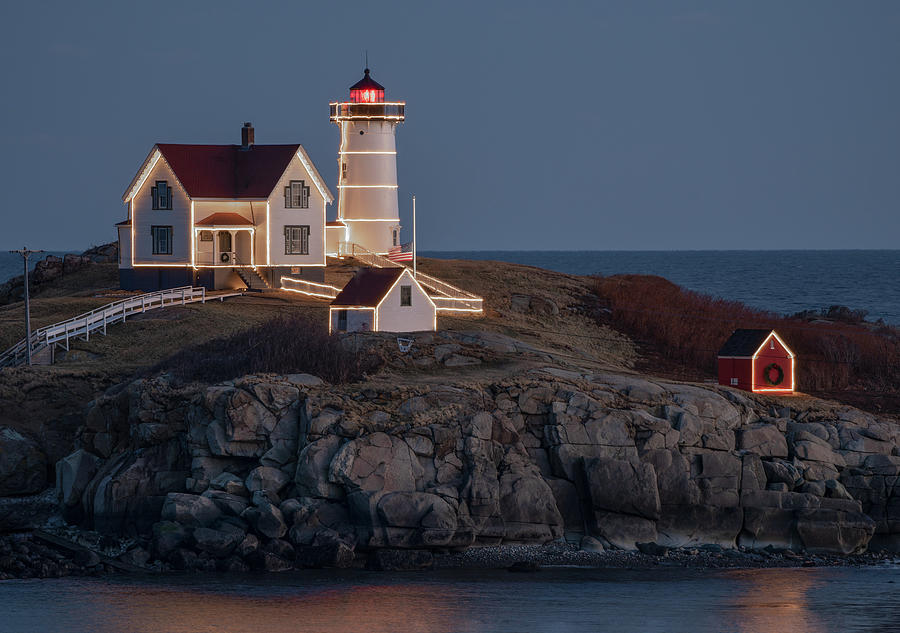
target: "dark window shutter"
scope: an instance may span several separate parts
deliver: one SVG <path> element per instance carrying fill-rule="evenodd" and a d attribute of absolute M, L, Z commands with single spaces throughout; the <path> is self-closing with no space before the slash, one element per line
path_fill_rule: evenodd
<path fill-rule="evenodd" d="M 151 195 L 151 199 L 152 209 L 157 209 L 157 188 L 155 187 L 151 187 L 150 189 Z"/>
<path fill-rule="evenodd" d="M 284 189 L 285 203 L 285 208 L 291 208 L 291 190 L 290 186 L 286 186 Z"/>

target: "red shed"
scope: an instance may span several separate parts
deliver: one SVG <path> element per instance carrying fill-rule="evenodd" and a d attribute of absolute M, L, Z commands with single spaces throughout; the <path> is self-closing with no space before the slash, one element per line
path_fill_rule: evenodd
<path fill-rule="evenodd" d="M 795 385 L 795 355 L 774 330 L 752 329 L 737 329 L 731 336 L 718 353 L 719 384 L 754 392 L 779 393 L 792 393 Z"/>

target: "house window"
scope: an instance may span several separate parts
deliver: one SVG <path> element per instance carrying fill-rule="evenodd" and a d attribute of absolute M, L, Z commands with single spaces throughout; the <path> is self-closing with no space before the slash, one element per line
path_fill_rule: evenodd
<path fill-rule="evenodd" d="M 347 331 L 347 316 L 348 312 L 346 309 L 338 310 L 338 314 L 337 329 L 340 331 Z"/>
<path fill-rule="evenodd" d="M 157 210 L 172 210 L 172 191 L 166 181 L 156 181 L 156 186 L 151 188 L 152 209 Z"/>
<path fill-rule="evenodd" d="M 309 255 L 309 226 L 284 226 L 285 248 L 285 254 L 290 255 Z"/>
<path fill-rule="evenodd" d="M 153 254 L 157 254 L 172 255 L 172 226 L 151 226 Z"/>
<path fill-rule="evenodd" d="M 213 232 L 208 230 L 202 230 L 199 237 L 200 241 L 205 242 L 209 241 L 209 242 L 213 241 Z"/>
<path fill-rule="evenodd" d="M 400 306 L 411 306 L 412 302 L 411 289 L 411 285 L 400 285 Z"/>
<path fill-rule="evenodd" d="M 301 180 L 296 181 L 292 180 L 289 185 L 285 187 L 285 208 L 309 208 L 309 187 L 305 185 L 305 181 Z"/>

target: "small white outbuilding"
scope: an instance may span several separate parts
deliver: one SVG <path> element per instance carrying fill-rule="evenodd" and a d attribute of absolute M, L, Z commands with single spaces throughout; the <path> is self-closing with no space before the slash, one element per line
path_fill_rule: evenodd
<path fill-rule="evenodd" d="M 415 278 L 407 267 L 390 268 L 361 268 L 331 303 L 329 315 L 329 332 L 381 331 L 388 332 L 436 331 L 436 305 Z"/>

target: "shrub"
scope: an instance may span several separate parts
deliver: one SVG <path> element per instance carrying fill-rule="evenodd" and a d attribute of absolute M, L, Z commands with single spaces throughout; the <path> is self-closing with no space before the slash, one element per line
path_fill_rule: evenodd
<path fill-rule="evenodd" d="M 629 335 L 639 343 L 649 346 L 664 359 L 709 375 L 715 375 L 718 351 L 734 330 L 740 328 L 769 328 L 778 330 L 798 359 L 798 389 L 805 391 L 831 391 L 857 387 L 892 390 L 900 383 L 900 330 L 888 326 L 867 324 L 862 321 L 864 311 L 854 311 L 842 306 L 833 306 L 815 316 L 838 320 L 832 323 L 807 322 L 810 312 L 788 317 L 684 289 L 660 277 L 636 275 L 596 277 L 595 289 L 607 316 L 598 318 Z"/>
<path fill-rule="evenodd" d="M 335 384 L 350 382 L 362 379 L 365 374 L 382 367 L 383 359 L 372 351 L 349 346 L 336 335 L 330 335 L 323 321 L 305 316 L 280 316 L 253 327 L 182 350 L 153 368 L 152 372 L 164 371 L 173 373 L 181 379 L 216 382 L 255 373 L 309 373 Z"/>

